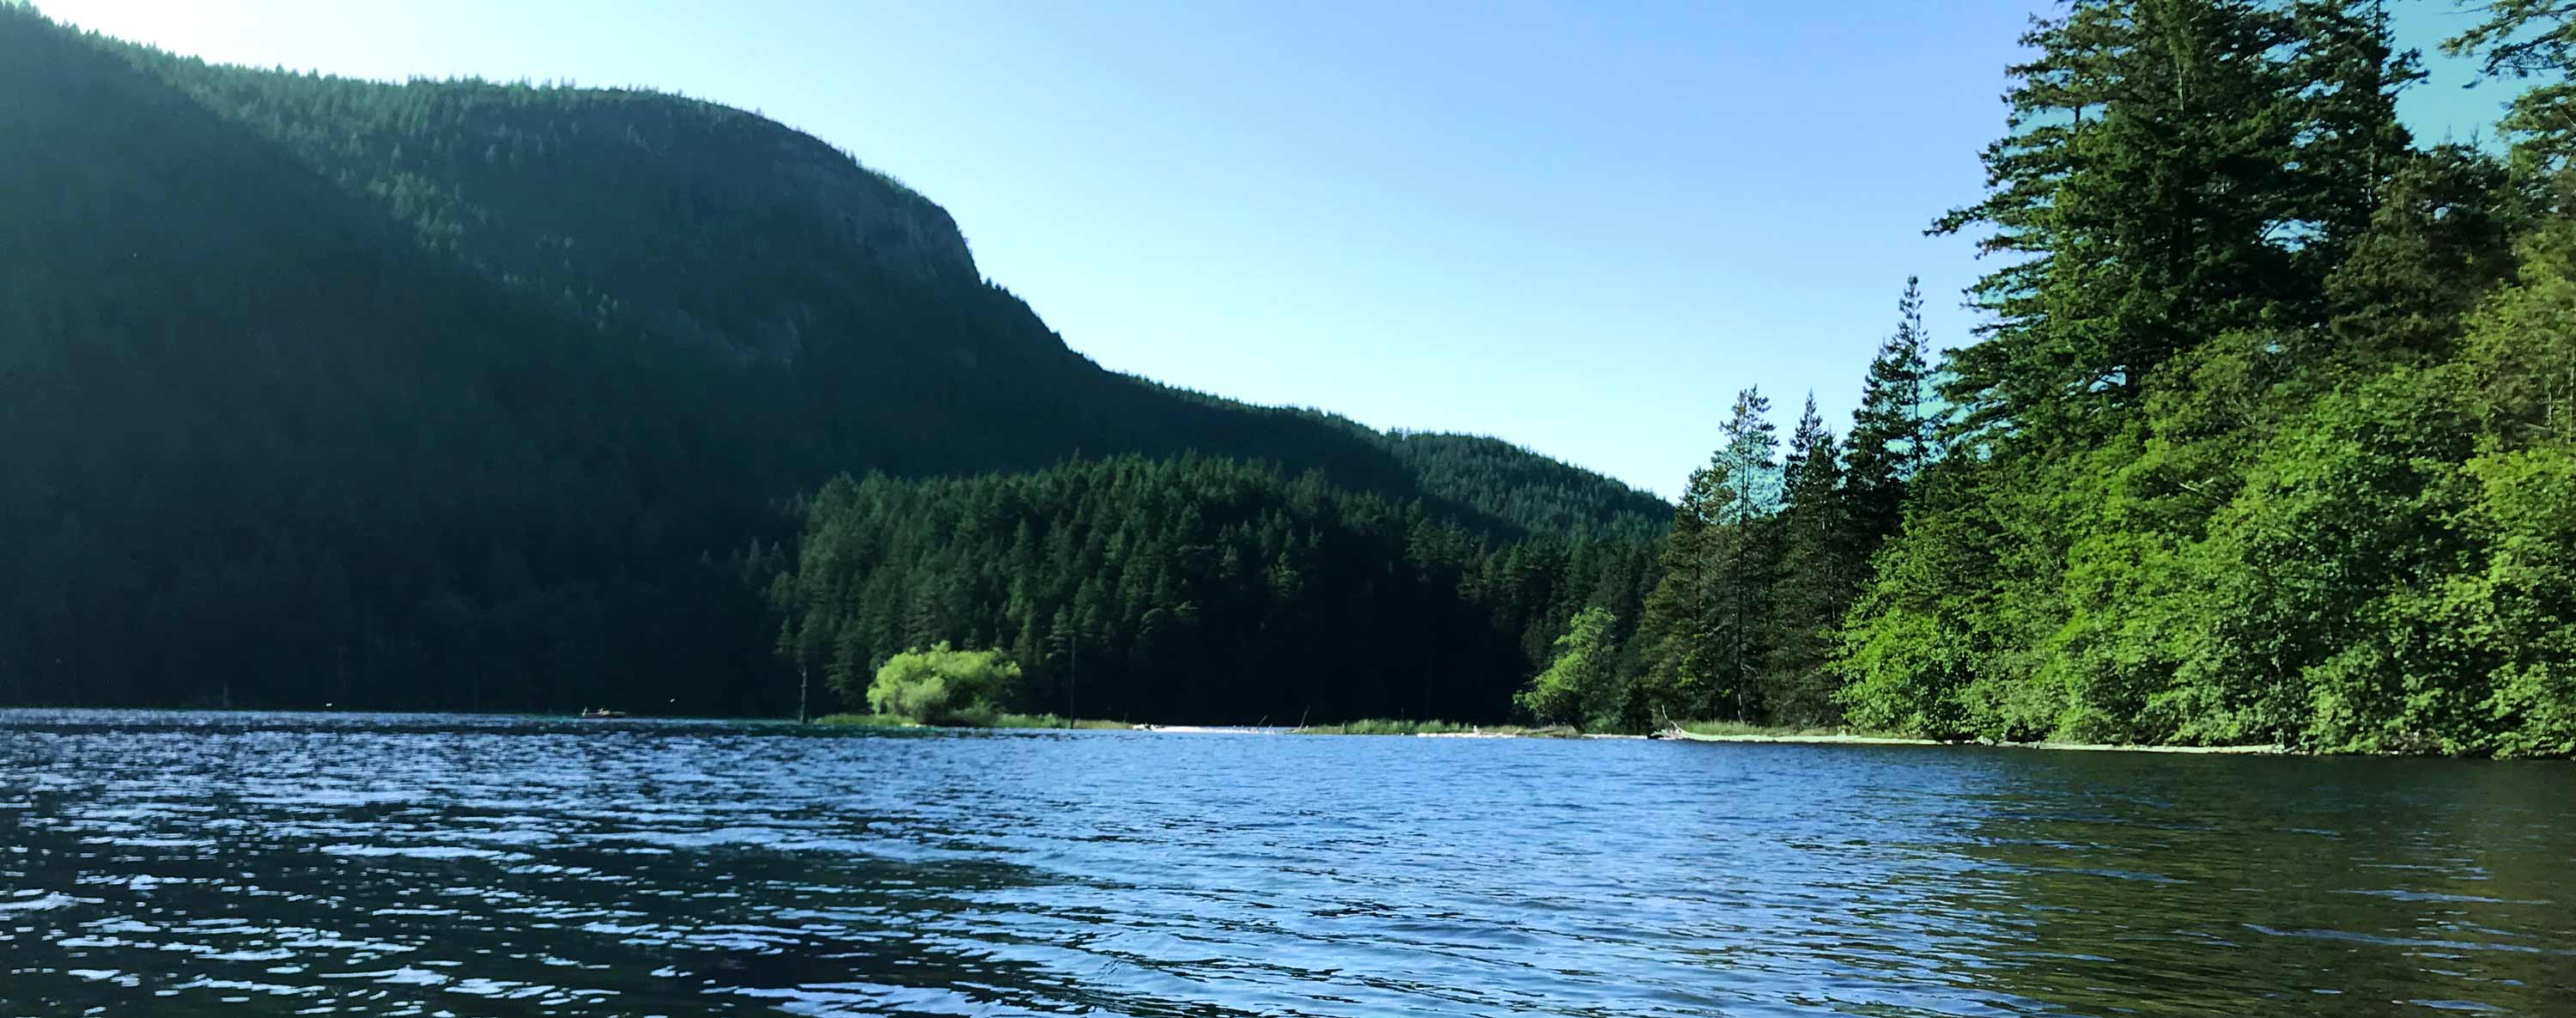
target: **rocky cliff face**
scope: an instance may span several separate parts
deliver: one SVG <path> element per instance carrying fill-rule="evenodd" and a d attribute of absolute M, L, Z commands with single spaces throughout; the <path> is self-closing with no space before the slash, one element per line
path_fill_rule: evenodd
<path fill-rule="evenodd" d="M 863 168 L 848 157 L 814 139 L 779 128 L 791 136 L 781 143 L 781 172 L 803 210 L 789 209 L 838 221 L 875 267 L 890 274 L 922 279 L 945 279 L 973 282 L 981 278 L 965 239 L 947 210 L 885 176 Z"/>

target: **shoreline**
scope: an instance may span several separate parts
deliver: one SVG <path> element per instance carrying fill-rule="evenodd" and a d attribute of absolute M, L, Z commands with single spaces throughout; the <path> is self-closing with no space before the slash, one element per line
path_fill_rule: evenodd
<path fill-rule="evenodd" d="M 2278 744 L 2232 746 L 2196 746 L 2046 742 L 2008 742 L 1975 740 L 1953 741 L 1903 737 L 1831 734 L 1821 735 L 1777 734 L 1701 734 L 1678 730 L 1668 730 L 1658 734 L 1664 740 L 1692 742 L 1928 746 L 2093 752 L 2134 752 L 2202 755 L 2317 755 L 2297 753 Z"/>
<path fill-rule="evenodd" d="M 995 732 L 1131 732 L 1149 734 L 1398 736 L 1424 738 L 1595 740 L 1641 740 L 1713 743 L 1865 746 L 1903 746 L 2192 755 L 2462 759 L 2495 759 L 2484 755 L 2453 756 L 2436 753 L 2322 753 L 2273 744 L 2213 746 L 1994 741 L 1979 739 L 1943 740 L 1887 735 L 1782 730 L 1704 733 L 1668 728 L 1649 734 L 1580 732 L 1559 727 L 1533 729 L 1514 725 L 1473 726 L 1434 722 L 1404 722 L 1433 730 L 1345 729 L 1341 724 L 1304 727 L 1146 724 L 1100 719 L 1069 720 L 1038 715 L 1001 715 L 993 724 L 974 726 L 927 725 L 879 716 L 844 714 L 821 716 L 802 726 L 794 718 L 693 715 L 631 715 L 625 718 L 583 720 L 572 714 L 495 711 L 436 711 L 292 708 L 0 706 L 0 721 L 52 715 L 63 721 L 85 714 L 181 715 L 201 718 L 214 715 L 436 717 L 527 720 L 537 722 L 731 724 L 768 725 L 789 729 Z"/>

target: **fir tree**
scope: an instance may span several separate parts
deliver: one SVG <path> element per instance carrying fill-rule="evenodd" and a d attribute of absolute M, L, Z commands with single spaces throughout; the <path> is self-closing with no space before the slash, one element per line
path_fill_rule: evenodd
<path fill-rule="evenodd" d="M 1759 715 L 1758 683 L 1765 605 L 1776 554 L 1772 525 L 1781 490 L 1776 428 L 1767 418 L 1769 401 L 1754 387 L 1737 395 L 1709 466 L 1693 475 L 1666 548 L 1664 584 L 1649 598 L 1647 628 L 1654 638 L 1645 690 L 1651 702 L 1648 712 L 1664 719 L 1717 716 L 1745 719 Z"/>
<path fill-rule="evenodd" d="M 1860 404 L 1854 414 L 1846 462 L 1852 515 L 1861 535 L 1874 545 L 1897 531 L 1906 485 L 1938 454 L 1937 421 L 1929 409 L 1933 396 L 1927 358 L 1929 340 L 1921 324 L 1921 298 L 1918 279 L 1910 277 L 1898 304 L 1898 325 L 1869 365 Z"/>
<path fill-rule="evenodd" d="M 1866 550 L 1860 547 L 1835 435 L 1823 425 L 1811 393 L 1789 443 L 1783 465 L 1784 497 L 1777 530 L 1781 566 L 1769 598 L 1763 690 L 1767 715 L 1778 724 L 1830 724 L 1840 716 L 1833 699 L 1837 680 L 1825 665 L 1844 612 L 1859 589 L 1858 563 L 1866 560 Z"/>
<path fill-rule="evenodd" d="M 2135 403 L 2159 366 L 2197 343 L 2232 330 L 2322 319 L 2325 257 L 2351 242 L 2374 204 L 2375 174 L 2393 172 L 2405 140 L 2393 117 L 2393 92 L 2414 76 L 2407 57 L 2388 53 L 2381 23 L 2334 3 L 2268 4 L 2244 0 L 2088 0 L 2037 24 L 2023 40 L 2040 55 L 2013 69 L 2007 136 L 1987 148 L 1990 195 L 1935 222 L 1935 233 L 1990 226 L 1981 250 L 2025 256 L 1981 279 L 1971 292 L 1996 319 L 1983 342 L 1953 352 L 1945 395 L 1968 411 L 1970 429 L 1984 434 L 2005 424 L 2024 442 L 2088 441 L 2112 426 L 2111 414 Z"/>

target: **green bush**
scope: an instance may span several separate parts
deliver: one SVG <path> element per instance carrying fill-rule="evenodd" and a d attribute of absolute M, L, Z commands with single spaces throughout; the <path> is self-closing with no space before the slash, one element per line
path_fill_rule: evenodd
<path fill-rule="evenodd" d="M 1000 712 L 997 705 L 1006 701 L 1021 677 L 1021 668 L 997 650 L 968 651 L 954 649 L 944 641 L 926 650 L 916 649 L 896 655 L 879 668 L 865 695 L 871 711 L 904 717 L 921 723 L 978 725 L 987 723 Z"/>

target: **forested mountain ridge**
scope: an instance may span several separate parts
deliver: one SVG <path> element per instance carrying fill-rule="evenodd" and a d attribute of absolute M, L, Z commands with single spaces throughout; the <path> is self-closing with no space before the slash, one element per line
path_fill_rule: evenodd
<path fill-rule="evenodd" d="M 755 360 L 777 361 L 824 388 L 799 411 L 879 441 L 824 457 L 835 467 L 874 466 L 917 472 L 1035 468 L 1082 448 L 1095 453 L 1196 451 L 1274 459 L 1296 469 L 1321 468 L 1341 483 L 1399 497 L 1422 495 L 1514 528 L 1652 535 L 1670 508 L 1650 495 L 1506 444 L 1467 436 L 1382 434 L 1322 412 L 1257 407 L 1102 371 L 1068 347 L 1024 303 L 979 275 L 966 241 L 945 209 L 817 139 L 741 109 L 650 91 L 422 80 L 399 84 L 225 66 L 91 37 L 225 118 L 284 145 L 325 176 L 412 227 L 425 247 L 454 254 L 511 287 L 547 296 L 603 325 L 617 320 Z M 983 448 L 954 448 L 988 416 L 1015 416 L 1046 425 L 998 435 Z M 830 418 L 860 394 L 876 411 L 862 422 Z"/>
<path fill-rule="evenodd" d="M 760 658 L 673 639 L 685 618 L 713 625 L 754 606 L 695 573 L 699 551 L 733 544 L 768 513 L 731 497 L 776 468 L 695 383 L 724 361 L 632 330 L 592 330 L 414 244 L 407 231 L 279 149 L 19 7 L 0 13 L 0 131 L 13 145 L 0 167 L 0 363 L 11 398 L 0 402 L 11 468 L 0 480 L 0 528 L 9 606 L 0 634 L 0 694 L 15 702 L 474 705 L 529 703 L 503 691 L 530 674 L 670 660 L 723 675 Z"/>
<path fill-rule="evenodd" d="M 207 64 L 138 46 L 96 40 L 222 117 L 284 146 L 325 176 L 414 228 L 425 246 L 455 254 L 499 279 L 563 296 L 579 310 L 604 316 L 620 309 L 653 329 L 749 355 L 792 361 L 806 329 L 841 326 L 861 308 L 831 306 L 836 291 L 886 276 L 908 283 L 973 287 L 982 282 L 964 238 L 944 209 L 817 140 L 756 115 L 707 102 L 646 91 L 423 80 L 401 84 Z"/>
<path fill-rule="evenodd" d="M 0 8 L 0 237 L 0 439 L 16 458 L 0 485 L 0 702 L 539 708 L 609 701 L 710 713 L 777 711 L 789 702 L 745 553 L 795 532 L 781 506 L 842 470 L 933 476 L 1041 468 L 1078 453 L 1251 458 L 1423 510 L 1499 542 L 1539 533 L 1647 538 L 1663 527 L 1664 503 L 1616 483 L 1481 440 L 1454 439 L 1459 455 L 1313 411 L 1245 406 L 1104 371 L 1068 349 L 1023 303 L 982 279 L 944 211 L 809 138 L 737 110 L 645 93 L 451 83 L 388 85 L 214 67 L 71 31 L 14 6 Z"/>

